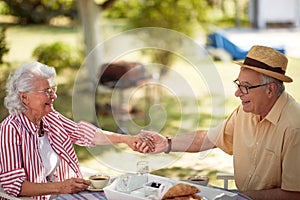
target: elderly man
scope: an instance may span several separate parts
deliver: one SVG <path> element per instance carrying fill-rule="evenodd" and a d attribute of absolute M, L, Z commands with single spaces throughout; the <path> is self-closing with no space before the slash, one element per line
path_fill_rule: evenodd
<path fill-rule="evenodd" d="M 234 162 L 234 177 L 238 190 L 243 193 L 254 199 L 300 199 L 300 159 L 299 155 L 300 149 L 300 104 L 295 101 L 285 90 L 283 82 L 292 82 L 292 79 L 285 74 L 287 67 L 288 60 L 284 55 L 271 48 L 263 46 L 253 46 L 248 53 L 243 63 L 237 62 L 241 67 L 240 72 L 234 83 L 237 87 L 235 94 L 241 101 L 241 105 L 237 107 L 227 119 L 218 127 L 207 131 L 201 130 L 177 136 L 171 139 L 162 136 L 154 132 L 146 131 L 142 133 L 153 140 L 156 144 L 155 153 L 162 152 L 197 152 L 216 147 L 233 156 Z M 141 143 L 136 146 L 142 151 L 146 152 L 148 148 Z"/>

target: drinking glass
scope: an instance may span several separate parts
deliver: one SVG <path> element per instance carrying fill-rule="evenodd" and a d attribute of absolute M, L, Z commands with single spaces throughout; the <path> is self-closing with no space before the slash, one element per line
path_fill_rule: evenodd
<path fill-rule="evenodd" d="M 137 171 L 138 175 L 148 175 L 149 171 L 149 162 L 147 161 L 138 161 L 137 164 Z"/>

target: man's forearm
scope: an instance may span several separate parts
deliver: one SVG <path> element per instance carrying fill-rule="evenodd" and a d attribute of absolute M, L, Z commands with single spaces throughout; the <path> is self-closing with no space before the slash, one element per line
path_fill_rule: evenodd
<path fill-rule="evenodd" d="M 248 191 L 243 193 L 254 200 L 286 200 L 284 199 L 292 200 L 296 200 L 300 199 L 300 192 L 296 192 L 286 191 L 279 188 L 277 188 L 273 189 L 266 190 Z"/>
<path fill-rule="evenodd" d="M 197 152 L 204 151 L 209 149 L 214 148 L 214 144 L 211 143 L 206 136 L 207 132 L 208 131 L 195 131 L 193 132 L 181 135 L 175 136 L 172 140 L 172 142 L 171 151 L 176 152 Z"/>

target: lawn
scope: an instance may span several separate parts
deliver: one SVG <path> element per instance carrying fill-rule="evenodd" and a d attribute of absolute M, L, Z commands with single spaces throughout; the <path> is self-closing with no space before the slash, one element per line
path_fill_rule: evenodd
<path fill-rule="evenodd" d="M 21 63 L 30 61 L 33 59 L 31 55 L 34 48 L 43 43 L 50 43 L 58 41 L 66 42 L 78 48 L 82 48 L 81 35 L 78 27 L 71 26 L 67 27 L 31 26 L 21 26 L 12 24 L 8 26 L 7 37 L 7 41 L 10 48 L 9 54 L 6 59 L 11 65 L 13 69 Z M 197 154 L 180 154 L 172 164 L 162 169 L 154 171 L 153 173 L 164 175 L 177 179 L 183 180 L 190 176 L 202 174 L 206 174 L 210 176 L 211 184 L 220 186 L 221 182 L 215 180 L 215 174 L 220 171 L 227 172 L 232 172 L 232 165 L 231 157 L 219 151 L 214 151 L 208 155 L 204 159 Z M 219 62 L 213 63 L 222 81 L 226 99 L 222 104 L 225 108 L 225 115 L 227 115 L 238 105 L 239 101 L 234 95 L 235 88 L 232 82 L 238 75 L 239 67 L 230 62 Z M 67 70 L 59 74 L 58 81 L 60 85 L 58 92 L 59 97 L 55 103 L 56 109 L 68 117 L 72 118 L 72 89 L 76 71 Z M 293 77 L 295 82 L 290 84 L 286 84 L 287 91 L 294 96 L 300 102 L 300 92 L 299 94 L 300 82 L 298 78 L 300 75 L 300 59 L 291 58 L 287 74 L 289 74 Z M 204 120 L 200 123 L 198 127 L 207 128 L 210 122 L 211 118 L 207 105 L 210 105 L 209 95 L 205 94 L 201 96 L 199 105 L 201 112 L 195 115 L 195 113 L 185 113 L 184 117 L 188 119 L 198 118 L 196 115 L 201 115 Z M 85 148 L 76 148 L 81 164 L 98 170 L 113 174 L 119 173 L 104 165 L 99 164 L 93 157 L 89 155 Z M 161 103 L 166 103 L 167 111 L 169 117 L 166 129 L 171 132 L 177 128 L 176 120 L 178 120 L 178 114 L 174 113 L 173 105 L 176 105 L 176 101 L 168 100 L 164 99 Z M 103 128 L 116 131 L 116 126 L 114 121 L 109 114 L 101 118 Z M 4 92 L 3 85 L 1 85 L 1 120 L 7 115 L 3 106 L 3 98 Z M 1 67 L 1 74 L 0 78 L 2 83 L 7 79 L 7 68 Z M 181 65 L 175 65 L 176 69 L 185 73 L 191 70 Z M 135 123 L 144 123 L 139 121 Z M 101 98 L 100 102 L 105 98 Z"/>

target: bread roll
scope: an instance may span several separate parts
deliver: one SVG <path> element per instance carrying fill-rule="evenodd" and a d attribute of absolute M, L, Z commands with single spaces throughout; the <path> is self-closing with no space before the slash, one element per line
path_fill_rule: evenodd
<path fill-rule="evenodd" d="M 164 200 L 169 199 L 174 199 L 176 197 L 183 197 L 179 199 L 185 200 L 183 199 L 190 199 L 191 196 L 195 194 L 200 192 L 200 189 L 192 185 L 180 183 L 171 187 L 164 195 L 162 199 Z"/>
<path fill-rule="evenodd" d="M 171 198 L 165 199 L 168 200 L 203 200 L 203 198 L 199 196 L 195 195 L 187 195 L 189 196 L 184 196 Z"/>

